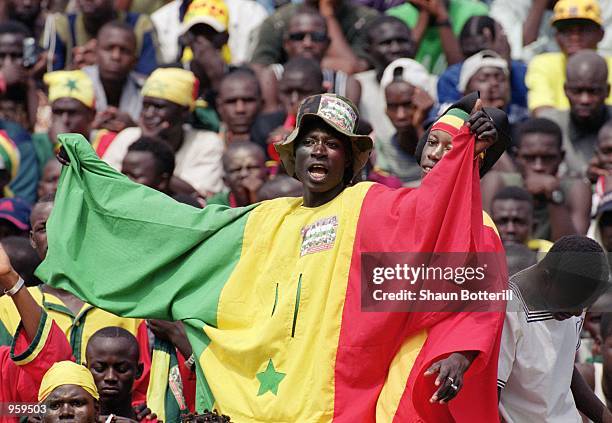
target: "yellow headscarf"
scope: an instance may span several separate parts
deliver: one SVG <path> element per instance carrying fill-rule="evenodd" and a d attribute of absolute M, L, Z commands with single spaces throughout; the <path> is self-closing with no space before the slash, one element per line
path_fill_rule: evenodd
<path fill-rule="evenodd" d="M 199 87 L 199 82 L 192 72 L 181 68 L 158 68 L 147 79 L 142 89 L 142 96 L 164 99 L 180 105 L 188 107 L 193 110 Z"/>
<path fill-rule="evenodd" d="M 59 98 L 73 98 L 79 101 L 89 108 L 94 108 L 95 100 L 94 88 L 93 83 L 87 74 L 79 69 L 72 71 L 56 71 L 45 74 L 44 81 L 49 86 L 49 102 L 51 103 Z"/>
<path fill-rule="evenodd" d="M 87 368 L 71 361 L 62 361 L 54 363 L 52 367 L 45 373 L 40 386 L 38 397 L 39 402 L 43 401 L 58 387 L 65 385 L 76 385 L 81 387 L 97 400 L 99 399 L 99 395 L 93 377 Z"/>

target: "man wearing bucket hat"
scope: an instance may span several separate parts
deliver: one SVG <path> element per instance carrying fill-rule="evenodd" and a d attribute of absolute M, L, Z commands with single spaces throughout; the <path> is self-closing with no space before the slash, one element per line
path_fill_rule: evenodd
<path fill-rule="evenodd" d="M 375 183 L 352 183 L 353 177 L 365 165 L 373 145 L 371 138 L 356 134 L 359 114 L 352 102 L 330 93 L 307 97 L 298 110 L 296 128 L 277 148 L 288 174 L 303 181 L 304 198 L 281 198 L 234 209 L 212 204 L 203 210 L 179 205 L 170 198 L 132 182 L 103 163 L 79 135 L 62 135 L 61 161 L 67 165 L 59 185 L 54 212 L 47 224 L 49 252 L 38 274 L 51 285 L 78 293 L 87 301 L 121 315 L 183 321 L 197 363 L 198 411 L 215 408 L 239 421 L 392 421 L 493 421 L 497 420 L 496 359 L 501 323 L 473 313 L 365 313 L 361 307 L 362 252 L 391 252 L 502 251 L 501 243 L 490 235 L 492 230 L 482 225 L 478 169 L 482 153 L 496 142 L 496 130 L 477 102 L 467 121 L 453 139 L 453 148 L 417 189 L 391 189 Z M 92 277 L 84 284 L 77 275 L 85 270 Z M 65 250 L 77 238 L 81 248 Z M 505 277 L 494 272 L 492 283 Z"/>

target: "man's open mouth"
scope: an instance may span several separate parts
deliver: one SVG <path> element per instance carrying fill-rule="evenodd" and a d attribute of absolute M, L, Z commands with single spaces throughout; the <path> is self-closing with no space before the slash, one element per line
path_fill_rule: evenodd
<path fill-rule="evenodd" d="M 316 181 L 320 181 L 324 179 L 328 173 L 328 169 L 323 165 L 319 164 L 314 164 L 308 167 L 308 172 L 311 178 L 315 180 Z"/>

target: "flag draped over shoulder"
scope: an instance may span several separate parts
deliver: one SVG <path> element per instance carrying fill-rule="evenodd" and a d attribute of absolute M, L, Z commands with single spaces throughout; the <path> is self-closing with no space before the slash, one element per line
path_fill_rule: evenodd
<path fill-rule="evenodd" d="M 360 306 L 360 261 L 362 252 L 404 252 L 497 251 L 500 245 L 491 228 L 483 227 L 477 165 L 473 158 L 473 138 L 466 127 L 453 141 L 453 148 L 425 179 L 421 188 L 392 190 L 375 184 L 361 183 L 346 189 L 333 200 L 317 208 L 303 208 L 301 199 L 278 199 L 236 209 L 213 205 L 201 210 L 179 203 L 149 188 L 135 184 L 98 159 L 88 143 L 79 136 L 67 135 L 60 137 L 72 163 L 61 175 L 54 209 L 47 225 L 49 252 L 36 274 L 53 286 L 65 289 L 95 305 L 123 316 L 183 321 L 197 361 L 197 409 L 215 408 L 239 422 L 288 421 L 310 422 L 399 421 L 496 421 L 496 356 L 501 328 L 500 313 L 362 313 Z M 449 405 L 429 405 L 434 379 L 421 376 L 432 361 L 463 349 L 480 352 L 466 375 L 465 387 Z M 481 403 L 478 408 L 464 406 L 476 396 Z"/>

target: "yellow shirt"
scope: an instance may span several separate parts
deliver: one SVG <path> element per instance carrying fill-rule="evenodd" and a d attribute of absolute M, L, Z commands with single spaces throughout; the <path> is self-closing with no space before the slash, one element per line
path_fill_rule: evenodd
<path fill-rule="evenodd" d="M 38 304 L 42 306 L 47 313 L 56 323 L 65 334 L 72 348 L 73 354 L 78 363 L 85 363 L 85 350 L 90 337 L 97 331 L 105 327 L 116 326 L 126 329 L 136 336 L 138 327 L 142 320 L 129 318 L 122 318 L 86 303 L 82 307 L 75 316 L 58 297 L 44 292 L 38 287 L 27 288 Z M 21 320 L 12 300 L 6 296 L 0 298 L 0 336 L 0 340 L 6 342 L 5 334 L 14 334 Z"/>
<path fill-rule="evenodd" d="M 564 87 L 566 72 L 566 56 L 560 52 L 540 54 L 534 57 L 529 64 L 525 79 L 526 85 L 528 88 L 528 106 L 530 111 L 539 107 L 548 106 L 563 110 L 569 109 L 570 105 L 564 91 Z M 608 69 L 612 70 L 612 57 L 606 57 Z M 612 106 L 612 91 L 610 95 L 605 102 Z M 608 80 L 612 85 L 612 72 L 609 72 Z"/>

